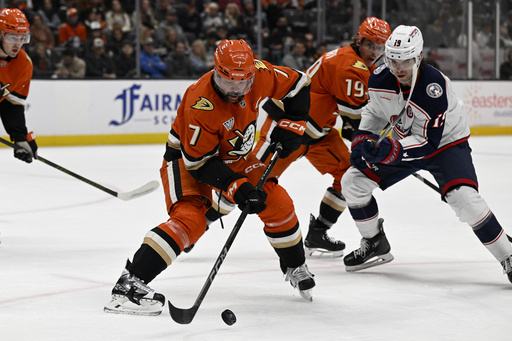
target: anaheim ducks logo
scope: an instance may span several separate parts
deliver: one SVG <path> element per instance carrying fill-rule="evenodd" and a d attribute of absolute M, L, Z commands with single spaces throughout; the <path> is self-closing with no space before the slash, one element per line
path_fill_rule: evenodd
<path fill-rule="evenodd" d="M 0 85 L 0 97 L 5 97 L 9 95 L 10 94 L 10 90 L 9 92 L 8 88 L 11 84 L 9 83 L 5 85 L 4 86 L 1 82 Z"/>
<path fill-rule="evenodd" d="M 227 155 L 231 157 L 237 157 L 237 160 L 224 160 L 225 163 L 237 162 L 241 158 L 245 158 L 252 150 L 255 139 L 256 127 L 254 122 L 247 126 L 244 132 L 239 131 L 238 129 L 233 132 L 236 136 L 228 140 L 233 148 L 231 151 L 227 152 Z"/>
<path fill-rule="evenodd" d="M 368 71 L 368 68 L 362 61 L 356 60 L 354 64 L 351 66 L 358 69 L 361 69 L 365 71 Z"/>
<path fill-rule="evenodd" d="M 195 109 L 207 111 L 211 111 L 214 109 L 214 105 L 207 99 L 203 97 L 199 97 L 201 98 L 192 106 L 191 107 Z"/>
<path fill-rule="evenodd" d="M 270 71 L 266 65 L 260 60 L 255 60 L 255 68 L 258 70 L 265 70 L 265 69 L 269 71 L 270 73 Z"/>

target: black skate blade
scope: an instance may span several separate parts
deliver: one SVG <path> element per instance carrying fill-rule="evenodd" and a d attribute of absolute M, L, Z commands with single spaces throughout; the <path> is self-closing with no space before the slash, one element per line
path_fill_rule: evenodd
<path fill-rule="evenodd" d="M 171 317 L 174 321 L 180 324 L 190 324 L 193 319 L 198 309 L 198 306 L 194 305 L 194 306 L 188 309 L 182 309 L 175 307 L 169 300 L 168 303 L 169 309 Z"/>

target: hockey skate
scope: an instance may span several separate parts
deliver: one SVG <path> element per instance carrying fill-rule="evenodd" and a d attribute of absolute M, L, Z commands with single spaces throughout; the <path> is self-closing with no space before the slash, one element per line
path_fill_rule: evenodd
<path fill-rule="evenodd" d="M 510 282 L 512 283 L 512 256 L 509 256 L 508 258 L 501 262 L 501 264 L 503 268 L 504 273 L 506 274 Z"/>
<path fill-rule="evenodd" d="M 350 253 L 344 258 L 344 262 L 347 272 L 352 272 L 369 268 L 391 262 L 394 258 L 390 251 L 390 245 L 383 231 L 383 219 L 379 219 L 379 226 L 380 232 L 372 238 L 362 238 L 360 248 Z"/>
<path fill-rule="evenodd" d="M 336 240 L 329 236 L 328 236 L 326 227 L 322 227 L 323 224 L 316 219 L 313 215 L 310 215 L 310 219 L 309 230 L 304 242 L 306 254 L 308 257 L 315 256 L 325 256 L 335 258 L 343 256 L 343 251 L 345 248 L 345 244 L 341 241 Z"/>
<path fill-rule="evenodd" d="M 300 266 L 295 268 L 287 268 L 285 276 L 285 281 L 289 281 L 292 286 L 293 287 L 298 289 L 301 296 L 307 300 L 312 301 L 312 289 L 315 285 L 314 276 L 308 269 L 307 265 L 305 263 Z"/>
<path fill-rule="evenodd" d="M 125 268 L 112 291 L 112 296 L 110 301 L 104 306 L 104 311 L 109 313 L 126 314 L 151 316 L 161 314 L 163 306 L 165 302 L 165 297 L 161 294 L 157 293 L 137 277 L 129 273 L 129 271 Z M 129 263 L 128 261 L 127 266 L 128 268 Z"/>

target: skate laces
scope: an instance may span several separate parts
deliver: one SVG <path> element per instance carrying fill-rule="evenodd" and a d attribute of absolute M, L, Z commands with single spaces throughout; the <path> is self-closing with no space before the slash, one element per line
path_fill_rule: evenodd
<path fill-rule="evenodd" d="M 501 263 L 502 266 L 504 271 L 504 274 L 508 274 L 512 272 L 512 267 L 511 260 L 512 256 L 509 257 L 503 261 Z"/>
<path fill-rule="evenodd" d="M 370 243 L 367 239 L 363 238 L 362 237 L 360 244 L 360 248 L 354 251 L 354 255 L 357 257 L 359 256 L 364 257 L 366 256 L 366 252 L 368 251 L 370 247 Z"/>
<path fill-rule="evenodd" d="M 336 245 L 342 244 L 341 243 L 341 241 L 335 239 L 327 234 L 327 232 L 325 232 L 322 237 L 324 240 Z"/>
<path fill-rule="evenodd" d="M 307 266 L 308 265 L 304 264 L 300 266 L 295 268 L 288 268 L 288 269 L 285 280 L 289 280 L 296 283 L 312 278 L 313 276 L 309 271 Z"/>

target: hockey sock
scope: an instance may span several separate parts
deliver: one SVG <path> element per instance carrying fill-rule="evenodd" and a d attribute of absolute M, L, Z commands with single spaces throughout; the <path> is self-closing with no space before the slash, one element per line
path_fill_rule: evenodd
<path fill-rule="evenodd" d="M 378 206 L 376 201 L 373 195 L 367 205 L 362 206 L 350 207 L 349 206 L 349 210 L 361 234 L 365 238 L 371 238 L 375 236 L 379 233 L 379 226 L 378 221 L 379 215 Z"/>
<path fill-rule="evenodd" d="M 479 224 L 473 227 L 474 232 L 482 243 L 493 255 L 500 262 L 512 255 L 512 245 L 508 240 L 507 236 L 501 226 L 492 212 Z"/>
<path fill-rule="evenodd" d="M 339 217 L 346 208 L 346 202 L 342 194 L 332 187 L 328 187 L 320 205 L 319 215 L 317 221 L 322 224 L 318 227 L 327 229 L 331 228 L 333 224 L 337 221 Z"/>

